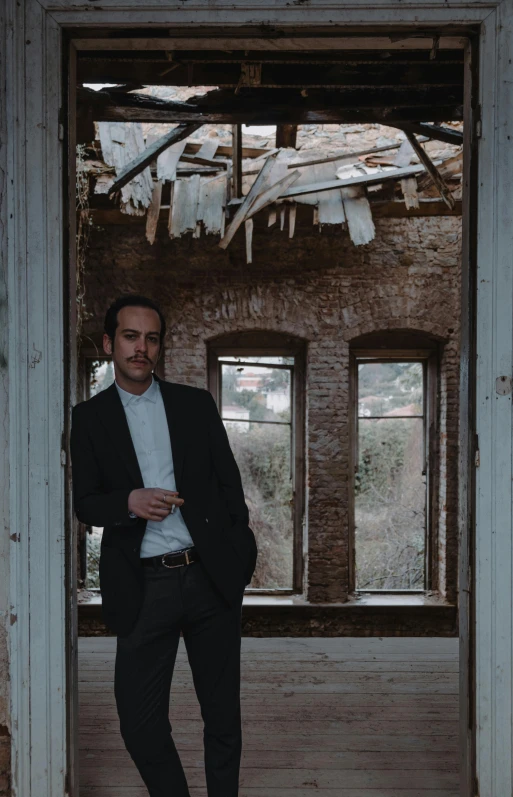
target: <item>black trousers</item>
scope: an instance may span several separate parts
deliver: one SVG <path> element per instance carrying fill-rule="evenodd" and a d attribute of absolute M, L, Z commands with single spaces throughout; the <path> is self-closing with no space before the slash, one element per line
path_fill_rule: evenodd
<path fill-rule="evenodd" d="M 208 797 L 237 797 L 242 740 L 240 702 L 241 594 L 240 604 L 229 605 L 210 579 L 200 560 L 189 565 L 170 569 L 143 568 L 145 583 L 144 601 L 136 624 L 128 636 L 118 637 L 115 670 L 115 695 L 122 737 L 151 797 L 189 797 L 189 789 L 179 756 L 172 738 L 169 711 L 171 682 L 181 630 L 182 632 L 203 721 L 204 760 Z"/>

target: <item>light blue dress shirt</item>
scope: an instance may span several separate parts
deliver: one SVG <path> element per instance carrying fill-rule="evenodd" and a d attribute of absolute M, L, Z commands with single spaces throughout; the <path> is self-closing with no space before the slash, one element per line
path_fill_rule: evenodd
<path fill-rule="evenodd" d="M 123 405 L 143 480 L 144 488 L 157 487 L 172 491 L 176 491 L 176 486 L 170 438 L 166 414 L 163 400 L 158 382 L 153 378 L 151 386 L 140 396 L 129 393 L 115 383 Z M 194 545 L 179 508 L 161 521 L 148 520 L 140 551 L 140 557 L 149 557 L 183 549 Z"/>

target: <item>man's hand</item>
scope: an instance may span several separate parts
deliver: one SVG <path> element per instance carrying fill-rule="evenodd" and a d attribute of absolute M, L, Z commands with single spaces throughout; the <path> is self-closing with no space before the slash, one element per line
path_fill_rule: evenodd
<path fill-rule="evenodd" d="M 134 490 L 129 494 L 128 503 L 128 510 L 141 518 L 154 521 L 161 521 L 168 516 L 171 511 L 174 511 L 174 506 L 180 506 L 184 503 L 184 499 L 178 497 L 178 492 L 171 491 L 160 488 L 143 488 Z"/>

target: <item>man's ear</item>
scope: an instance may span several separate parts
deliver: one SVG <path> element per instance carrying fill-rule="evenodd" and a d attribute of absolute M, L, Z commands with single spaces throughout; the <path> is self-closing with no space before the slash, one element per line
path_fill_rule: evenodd
<path fill-rule="evenodd" d="M 103 339 L 103 348 L 105 353 L 109 355 L 112 355 L 113 348 L 112 346 L 112 342 L 110 338 L 107 334 L 104 334 Z"/>

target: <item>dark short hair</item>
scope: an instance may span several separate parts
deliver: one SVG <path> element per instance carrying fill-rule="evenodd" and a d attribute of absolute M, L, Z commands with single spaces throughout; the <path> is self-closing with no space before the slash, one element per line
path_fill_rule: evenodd
<path fill-rule="evenodd" d="M 119 297 L 111 304 L 106 313 L 104 323 L 104 330 L 111 340 L 114 346 L 115 333 L 118 326 L 118 314 L 121 309 L 128 306 L 137 307 L 145 307 L 156 311 L 159 316 L 161 325 L 160 334 L 160 343 L 162 347 L 166 331 L 166 324 L 164 316 L 159 306 L 153 300 L 141 295 L 133 294 L 127 294 Z"/>

